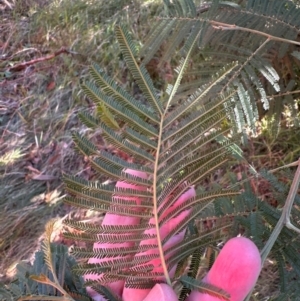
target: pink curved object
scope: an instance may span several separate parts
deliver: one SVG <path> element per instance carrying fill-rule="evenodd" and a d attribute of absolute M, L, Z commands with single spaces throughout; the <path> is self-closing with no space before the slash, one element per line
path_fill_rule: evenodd
<path fill-rule="evenodd" d="M 122 297 L 124 301 L 143 301 L 144 299 L 150 291 L 150 289 L 139 289 L 127 288 L 125 283 Z M 174 229 L 176 225 L 182 221 L 190 212 L 190 209 L 184 211 L 177 216 L 173 218 L 163 225 L 160 229 L 160 234 L 162 240 Z M 194 188 L 190 188 L 190 189 L 180 196 L 176 201 L 162 216 L 163 217 L 170 211 L 174 210 L 178 206 L 187 200 L 195 196 L 196 194 Z M 185 230 L 184 230 L 170 238 L 164 245 L 164 250 L 178 243 L 183 240 L 185 234 Z M 154 266 L 153 272 L 163 272 L 160 258 L 155 259 L 147 263 Z M 142 241 L 139 245 L 157 244 L 157 238 Z M 145 252 L 137 254 L 138 256 L 143 255 L 148 255 L 153 254 L 159 252 L 156 250 L 150 250 Z M 144 232 L 147 234 L 156 234 L 156 229 L 152 228 Z M 174 266 L 169 273 L 171 278 L 173 277 L 177 266 Z M 150 219 L 150 223 L 154 223 L 154 218 Z M 166 258 L 168 258 L 172 255 L 170 252 Z M 158 298 L 156 301 L 160 301 Z"/>
<path fill-rule="evenodd" d="M 178 299 L 174 291 L 169 285 L 165 284 L 156 284 L 152 289 L 150 292 L 143 301 L 178 301 Z"/>
<path fill-rule="evenodd" d="M 260 273 L 261 267 L 261 259 L 259 251 L 254 243 L 250 239 L 243 237 L 236 237 L 229 240 L 222 249 L 211 269 L 203 280 L 203 282 L 214 285 L 228 292 L 231 296 L 230 301 L 243 301 L 254 286 Z M 216 297 L 196 291 L 193 291 L 186 301 L 220 301 L 220 299 Z"/>
<path fill-rule="evenodd" d="M 138 225 L 141 219 L 137 217 L 123 216 L 110 213 L 107 213 L 103 219 L 102 225 Z M 126 247 L 133 246 L 133 243 L 127 242 L 117 244 L 107 243 L 99 243 L 95 242 L 93 247 L 94 249 L 103 248 L 101 249 L 107 248 Z M 109 287 L 121 298 L 123 290 L 124 285 L 124 281 L 117 281 L 106 285 Z M 118 181 L 116 185 L 117 188 L 133 188 L 141 191 L 146 190 L 146 187 L 142 186 L 135 185 L 120 181 Z M 132 175 L 142 178 L 147 178 L 147 174 L 139 171 L 127 169 L 125 172 Z M 97 301 L 104 301 L 106 300 L 97 293 L 88 287 L 87 290 L 90 295 Z M 97 280 L 102 276 L 99 274 L 88 274 L 84 276 L 84 280 Z M 98 263 L 103 262 L 110 259 L 108 258 L 103 259 L 95 258 L 90 258 L 87 263 Z M 141 203 L 141 200 L 137 197 L 121 197 L 125 200 L 136 201 L 137 205 Z"/>
<path fill-rule="evenodd" d="M 231 295 L 230 301 L 243 301 L 252 288 L 255 284 L 260 272 L 261 266 L 261 259 L 258 249 L 252 241 L 243 237 L 236 237 L 229 240 L 222 249 L 213 266 L 203 281 L 214 285 L 221 288 L 226 291 Z M 151 290 L 147 290 L 127 288 L 125 281 L 118 281 L 106 285 L 117 295 L 125 301 L 178 301 L 177 296 L 171 287 L 165 284 L 156 284 Z M 125 216 L 120 216 L 115 214 L 107 213 L 104 218 L 102 224 L 105 225 L 138 225 L 141 218 Z M 178 223 L 179 223 L 190 213 L 190 209 L 182 212 L 177 216 L 171 219 L 160 228 L 160 235 L 163 240 Z M 194 188 L 191 188 L 180 196 L 176 202 L 163 214 L 162 218 L 181 204 L 196 195 Z M 219 301 L 220 299 L 211 295 L 193 291 L 186 301 Z M 183 240 L 185 233 L 185 229 L 168 240 L 164 246 L 164 250 Z M 118 243 L 120 244 L 100 243 L 94 243 L 94 249 L 100 248 L 123 247 L 127 247 L 134 244 L 130 242 Z M 134 185 L 119 181 L 115 186 L 122 188 L 133 188 L 139 190 L 146 190 L 146 187 Z M 162 272 L 161 262 L 159 258 L 148 262 L 154 265 L 154 272 Z M 87 289 L 90 295 L 95 301 L 104 301 L 104 298 L 90 288 Z M 126 170 L 127 173 L 143 178 L 147 177 L 146 173 L 140 172 L 133 170 Z M 154 244 L 157 243 L 157 238 L 141 241 L 140 245 Z M 85 280 L 96 280 L 102 277 L 99 275 L 91 274 L 85 276 Z M 138 206 L 142 200 L 137 197 L 121 197 L 125 200 L 135 200 Z M 88 263 L 99 263 L 109 259 L 90 258 Z M 148 255 L 159 252 L 155 250 L 150 250 L 136 255 Z M 155 228 L 144 231 L 148 234 L 156 234 Z M 175 273 L 176 265 L 170 272 L 171 278 Z M 155 223 L 152 218 L 149 223 Z"/>

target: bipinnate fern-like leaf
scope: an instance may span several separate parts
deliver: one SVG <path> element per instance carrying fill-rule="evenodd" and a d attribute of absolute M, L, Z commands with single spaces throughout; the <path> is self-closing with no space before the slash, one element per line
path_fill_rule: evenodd
<path fill-rule="evenodd" d="M 291 91 L 295 90 L 295 81 L 299 82 L 296 73 L 291 66 L 299 65 L 299 55 L 296 47 L 300 21 L 300 9 L 296 2 L 287 0 L 261 1 L 250 0 L 236 1 L 223 1 L 197 2 L 198 8 L 193 0 L 173 1 L 164 0 L 166 11 L 165 16 L 161 16 L 153 28 L 140 52 L 143 58 L 143 63 L 146 64 L 158 51 L 162 52 L 159 68 L 165 65 L 175 55 L 181 52 L 185 53 L 186 45 L 185 41 L 191 38 L 195 32 L 199 32 L 197 43 L 197 52 L 194 52 L 191 58 L 193 62 L 188 70 L 180 88 L 178 97 L 184 97 L 194 91 L 207 82 L 207 79 L 215 68 L 235 61 L 237 65 L 236 71 L 225 85 L 215 87 L 211 92 L 216 93 L 221 90 L 223 92 L 232 85 L 238 88 L 238 93 L 233 100 L 235 108 L 234 113 L 230 118 L 236 131 L 243 131 L 245 124 L 255 130 L 255 122 L 262 116 L 266 114 L 275 119 L 274 126 L 278 128 L 283 104 L 290 106 L 291 114 L 299 125 L 297 114 L 293 109 L 297 95 L 291 95 Z M 159 38 L 156 37 L 159 30 Z"/>
<path fill-rule="evenodd" d="M 103 285 L 109 290 L 120 295 L 125 282 L 123 297 L 133 288 L 147 291 L 156 283 L 172 281 L 177 263 L 186 259 L 195 251 L 208 245 L 214 238 L 220 238 L 221 230 L 228 227 L 232 222 L 218 223 L 218 217 L 212 228 L 193 235 L 186 230 L 188 225 L 201 215 L 205 219 L 205 210 L 217 198 L 226 198 L 230 199 L 239 194 L 239 191 L 218 189 L 205 192 L 195 189 L 197 185 L 225 163 L 230 156 L 230 140 L 219 144 L 214 142 L 228 133 L 228 128 L 221 124 L 232 110 L 231 103 L 236 94 L 235 89 L 213 95 L 210 91 L 227 79 L 235 69 L 235 64 L 230 64 L 211 77 L 210 81 L 190 96 L 176 101 L 177 92 L 187 68 L 201 31 L 195 31 L 186 42 L 184 54 L 176 70 L 178 76 L 173 85 L 169 87 L 163 97 L 159 96 L 146 69 L 140 62 L 129 33 L 124 27 L 116 27 L 116 35 L 125 61 L 144 97 L 137 100 L 109 77 L 95 63 L 90 67 L 92 81 L 84 83 L 82 87 L 87 96 L 101 109 L 101 114 L 95 117 L 85 113 L 80 116 L 85 125 L 100 132 L 102 137 L 110 144 L 126 154 L 130 159 L 126 160 L 108 150 L 100 149 L 85 137 L 75 132 L 72 136 L 77 149 L 87 158 L 96 173 L 107 178 L 108 182 L 101 183 L 65 175 L 64 182 L 69 195 L 64 201 L 73 205 L 106 213 L 102 225 L 95 225 L 67 219 L 66 224 L 80 231 L 79 233 L 66 233 L 67 237 L 88 242 L 95 242 L 94 247 L 79 248 L 74 246 L 72 253 L 77 258 L 89 258 L 88 263 L 80 264 L 74 269 L 75 274 L 84 275 L 88 286 L 95 288 L 92 292 L 103 291 Z M 102 117 L 107 111 L 107 118 Z"/>
<path fill-rule="evenodd" d="M 286 180 L 292 176 L 289 172 L 282 172 L 279 179 L 275 174 L 270 173 L 265 170 L 262 170 L 257 176 L 257 182 L 265 181 L 265 187 L 270 187 L 269 195 L 275 198 L 278 203 L 278 208 L 273 207 L 266 201 L 261 199 L 259 195 L 255 195 L 247 182 L 243 187 L 244 193 L 232 202 L 227 202 L 223 198 L 214 203 L 217 215 L 229 217 L 232 212 L 238 212 L 240 207 L 246 205 L 244 213 L 236 215 L 234 220 L 235 228 L 244 228 L 246 236 L 251 236 L 257 246 L 262 247 L 271 235 L 273 230 L 280 219 L 285 201 L 288 193 L 289 185 L 286 185 Z M 300 262 L 297 250 L 300 246 L 298 238 L 299 234 L 285 226 L 276 240 L 273 248 L 269 256 L 271 260 L 269 263 L 273 269 L 273 273 L 278 274 L 278 288 L 280 292 L 278 296 L 271 300 L 297 300 L 299 293 L 299 288 L 297 280 L 300 274 Z M 299 224 L 300 214 L 296 205 L 292 211 L 291 217 L 295 225 Z M 299 204 L 299 195 L 296 195 L 295 204 Z M 239 233 L 239 230 L 235 230 L 235 233 Z M 236 183 L 236 178 L 233 182 Z"/>
<path fill-rule="evenodd" d="M 187 276 L 182 276 L 180 279 L 181 282 L 187 287 L 191 289 L 196 289 L 201 292 L 204 293 L 209 294 L 218 298 L 221 300 L 225 300 L 230 301 L 230 295 L 226 292 L 213 286 L 213 285 L 205 283 L 200 283 L 194 280 L 196 279 L 192 278 L 191 278 Z"/>
<path fill-rule="evenodd" d="M 76 261 L 68 253 L 68 247 L 64 245 L 58 244 L 50 243 L 50 239 L 55 221 L 56 220 L 51 220 L 46 226 L 45 240 L 40 251 L 36 251 L 34 261 L 32 265 L 25 262 L 20 262 L 16 268 L 16 274 L 11 283 L 6 285 L 0 284 L 0 300 L 50 300 L 63 301 L 67 300 L 72 301 L 89 301 L 93 300 L 87 294 L 82 277 L 72 273 L 72 268 L 76 265 Z"/>

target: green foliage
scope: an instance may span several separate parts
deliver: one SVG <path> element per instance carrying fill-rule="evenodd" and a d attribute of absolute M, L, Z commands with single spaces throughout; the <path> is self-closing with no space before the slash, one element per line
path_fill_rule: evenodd
<path fill-rule="evenodd" d="M 124 152 L 133 159 L 127 161 L 115 154 L 99 149 L 90 141 L 78 133 L 74 133 L 73 138 L 77 149 L 88 158 L 96 173 L 106 176 L 108 180 L 121 181 L 147 188 L 142 190 L 130 189 L 114 189 L 111 184 L 101 184 L 65 175 L 64 179 L 69 196 L 64 200 L 69 204 L 100 211 L 141 218 L 141 223 L 137 228 L 125 226 L 98 227 L 73 221 L 65 221 L 68 225 L 84 230 L 84 234 L 65 233 L 67 237 L 91 242 L 108 243 L 134 242 L 137 247 L 100 249 L 84 248 L 74 248 L 71 253 L 78 258 L 101 258 L 108 255 L 109 261 L 98 264 L 82 264 L 73 270 L 77 274 L 103 274 L 106 283 L 121 279 L 131 279 L 131 286 L 141 288 L 149 285 L 149 281 L 164 274 L 151 273 L 148 266 L 145 270 L 141 264 L 146 264 L 157 257 L 168 270 L 191 255 L 195 250 L 209 244 L 212 238 L 220 237 L 220 230 L 229 226 L 229 222 L 221 218 L 216 220 L 215 225 L 209 232 L 202 230 L 196 235 L 187 236 L 184 241 L 164 252 L 174 252 L 172 259 L 166 260 L 162 252 L 154 257 L 147 254 L 142 261 L 135 263 L 127 258 L 128 254 L 134 255 L 142 251 L 160 248 L 158 245 L 138 246 L 138 242 L 147 239 L 158 238 L 158 244 L 163 246 L 167 240 L 187 227 L 189 223 L 202 213 L 203 220 L 211 212 L 205 210 L 215 200 L 221 197 L 231 199 L 240 192 L 233 190 L 218 189 L 205 192 L 199 191 L 194 198 L 187 200 L 177 207 L 173 206 L 179 196 L 225 163 L 230 155 L 230 147 L 232 143 L 228 140 L 219 144 L 211 145 L 214 140 L 228 132 L 228 128 L 222 127 L 221 123 L 230 111 L 230 102 L 235 94 L 235 90 L 209 98 L 205 97 L 214 86 L 223 82 L 235 67 L 234 63 L 225 67 L 217 74 L 210 76 L 212 80 L 174 108 L 174 98 L 188 64 L 199 34 L 195 32 L 186 42 L 187 54 L 177 67 L 178 77 L 174 85 L 169 86 L 163 98 L 159 97 L 146 68 L 140 64 L 135 46 L 126 28 L 116 27 L 116 34 L 125 61 L 141 91 L 145 100 L 139 101 L 111 79 L 94 63 L 90 70 L 92 81 L 83 83 L 83 90 L 98 107 L 104 108 L 100 117 L 81 113 L 80 117 L 84 124 L 94 130 L 100 130 L 103 138 L 116 148 Z M 186 210 L 190 210 L 188 216 L 173 229 L 161 242 L 158 233 L 150 236 L 142 233 L 151 227 L 148 222 L 152 217 L 158 228 Z M 146 179 L 125 173 L 126 168 L 142 172 L 148 175 Z M 126 195 L 137 196 L 143 200 L 140 205 L 133 201 L 123 200 Z M 163 213 L 173 207 L 168 216 Z M 98 282 L 88 282 L 97 287 Z M 140 277 L 136 277 L 136 268 L 139 272 Z M 210 147 L 210 152 L 204 151 Z M 103 119 L 103 112 L 107 113 Z"/>
<path fill-rule="evenodd" d="M 211 92 L 217 93 L 226 91 L 230 85 L 234 86 L 238 92 L 234 99 L 235 105 L 234 115 L 231 116 L 232 124 L 236 130 L 242 131 L 246 124 L 255 131 L 255 121 L 266 113 L 274 119 L 274 126 L 280 124 L 280 117 L 285 104 L 291 108 L 295 106 L 294 98 L 291 93 L 299 82 L 295 68 L 287 66 L 299 66 L 299 55 L 296 46 L 285 42 L 297 40 L 299 24 L 299 9 L 293 1 L 239 1 L 225 2 L 213 1 L 208 4 L 203 4 L 198 7 L 190 0 L 183 1 L 165 1 L 168 13 L 167 17 L 160 18 L 141 51 L 144 61 L 148 62 L 154 53 L 163 45 L 168 55 L 161 58 L 160 67 L 173 56 L 185 53 L 186 49 L 183 42 L 196 31 L 200 32 L 197 42 L 197 54 L 192 56 L 193 63 L 186 74 L 194 79 L 188 81 L 188 90 L 178 89 L 183 97 L 202 86 L 214 69 L 234 61 L 238 64 L 236 71 L 225 84 L 215 87 Z M 298 121 L 297 110 L 291 109 L 292 118 Z M 159 39 L 155 35 L 159 31 Z M 184 81 L 182 87 L 186 86 Z"/>
<path fill-rule="evenodd" d="M 50 239 L 55 221 L 50 221 L 46 226 L 46 237 L 41 250 L 35 253 L 35 259 L 32 266 L 23 262 L 18 264 L 15 279 L 8 285 L 0 285 L 0 300 L 52 300 L 61 301 L 65 300 L 74 301 L 91 301 L 91 298 L 87 294 L 83 284 L 83 279 L 72 273 L 72 269 L 76 262 L 68 253 L 68 246 L 50 243 Z"/>
<path fill-rule="evenodd" d="M 97 174 L 107 176 L 104 183 L 89 181 L 65 175 L 64 179 L 69 196 L 65 200 L 70 204 L 99 211 L 140 218 L 140 224 L 136 226 L 97 226 L 67 219 L 66 224 L 84 232 L 80 234 L 65 233 L 67 237 L 90 242 L 108 243 L 133 242 L 135 247 L 118 247 L 101 249 L 85 248 L 74 248 L 72 254 L 79 258 L 99 258 L 108 257 L 108 261 L 98 264 L 80 264 L 74 268 L 75 275 L 99 274 L 103 284 L 123 279 L 129 282 L 131 287 L 144 288 L 153 285 L 155 278 L 164 276 L 168 282 L 168 273 L 179 261 L 176 277 L 181 277 L 180 267 L 188 265 L 187 260 L 191 257 L 189 278 L 177 278 L 183 285 L 180 300 L 184 300 L 190 288 L 199 285 L 201 290 L 227 298 L 225 293 L 201 284 L 195 280 L 205 248 L 224 236 L 224 229 L 230 229 L 233 219 L 237 230 L 243 228 L 254 240 L 259 247 L 263 247 L 281 215 L 277 208 L 272 208 L 253 194 L 247 185 L 243 195 L 238 191 L 220 187 L 204 191 L 199 187 L 194 198 L 184 201 L 182 205 L 170 210 L 178 198 L 191 187 L 197 187 L 206 178 L 226 163 L 231 156 L 243 160 L 240 150 L 234 142 L 249 128 L 255 131 L 255 122 L 262 116 L 261 109 L 270 109 L 270 100 L 294 88 L 291 82 L 286 82 L 279 70 L 271 62 L 283 58 L 293 60 L 297 55 L 291 56 L 292 47 L 284 37 L 294 40 L 297 34 L 299 10 L 289 1 L 285 1 L 287 11 L 283 11 L 282 1 L 272 1 L 267 5 L 261 5 L 256 1 L 243 1 L 239 4 L 215 1 L 197 9 L 191 0 L 173 2 L 165 1 L 168 15 L 157 22 L 140 52 L 126 28 L 116 26 L 116 36 L 125 62 L 143 96 L 138 99 L 129 93 L 111 78 L 97 65 L 93 64 L 90 69 L 91 80 L 83 84 L 82 89 L 98 108 L 98 116 L 81 114 L 80 118 L 87 127 L 99 131 L 105 140 L 130 158 L 126 161 L 119 155 L 106 150 L 101 150 L 84 136 L 74 132 L 73 138 L 77 149 L 88 159 Z M 172 55 L 180 58 L 174 70 L 177 75 L 172 84 L 168 84 L 166 90 L 158 92 L 145 66 L 163 45 L 165 51 L 158 66 L 171 62 Z M 280 273 L 282 294 L 289 294 L 286 283 L 286 261 L 293 265 L 293 273 L 298 273 L 297 245 L 294 232 L 284 228 L 275 247 L 286 239 L 291 247 L 274 251 Z M 174 217 L 190 209 L 188 216 L 181 222 L 162 240 L 158 230 Z M 164 244 L 170 238 L 188 227 L 184 241 L 164 251 Z M 122 181 L 144 188 L 140 189 L 115 189 L 111 182 Z M 160 259 L 164 274 L 151 271 L 148 265 L 154 259 Z M 138 253 L 158 248 L 158 255 L 145 255 L 141 262 L 133 259 Z M 146 179 L 126 174 L 127 169 L 143 172 L 147 175 Z M 128 195 L 138 197 L 142 200 L 140 205 L 124 199 Z M 156 238 L 159 244 L 139 245 L 142 240 Z M 279 119 L 282 106 L 272 107 L 272 115 Z M 266 176 L 275 189 L 281 187 L 275 178 Z M 97 280 L 86 283 L 104 293 Z M 207 230 L 200 226 L 213 218 L 214 222 Z M 150 236 L 143 233 L 152 227 L 156 227 L 156 233 Z M 251 166 L 251 170 L 257 178 L 267 174 L 260 175 Z M 284 194 L 288 191 L 286 187 L 277 191 Z M 173 253 L 171 261 L 166 256 L 169 252 Z M 287 12 L 293 13 L 287 22 Z M 294 97 L 289 97 L 290 104 L 294 103 Z M 148 225 L 151 218 L 154 225 Z"/>
<path fill-rule="evenodd" d="M 119 149 L 136 158 L 132 164 L 106 152 L 98 151 L 96 146 L 78 134 L 74 133 L 74 141 L 78 150 L 88 157 L 95 170 L 111 179 L 120 180 L 137 185 L 148 186 L 147 191 L 157 191 L 152 193 L 124 189 L 115 191 L 107 185 L 98 185 L 70 177 L 65 177 L 66 188 L 74 197 L 67 197 L 66 201 L 81 207 L 104 211 L 108 211 L 121 215 L 137 216 L 147 220 L 153 216 L 153 211 L 157 212 L 154 216 L 156 222 L 162 225 L 186 209 L 194 208 L 186 219 L 181 223 L 160 243 L 164 243 L 175 234 L 183 230 L 190 221 L 201 212 L 215 199 L 221 197 L 231 197 L 239 193 L 235 191 L 223 190 L 200 193 L 193 199 L 186 202 L 180 207 L 170 212 L 168 216 L 162 217 L 163 212 L 174 203 L 179 196 L 191 186 L 197 183 L 200 178 L 204 178 L 226 161 L 229 143 L 215 147 L 209 155 L 201 149 L 209 146 L 212 140 L 224 133 L 219 122 L 227 116 L 222 103 L 228 101 L 233 93 L 206 102 L 204 97 L 214 83 L 220 83 L 233 68 L 227 68 L 220 75 L 213 78 L 211 84 L 193 95 L 176 110 L 169 110 L 190 56 L 184 58 L 178 68 L 179 76 L 177 81 L 163 101 L 160 100 L 145 67 L 140 67 L 135 58 L 136 54 L 131 38 L 124 29 L 117 28 L 117 36 L 126 62 L 147 101 L 147 106 L 139 103 L 123 89 L 117 86 L 95 64 L 91 69 L 91 74 L 95 83 L 84 83 L 83 88 L 87 95 L 97 104 L 105 105 L 112 117 L 108 120 L 99 119 L 86 115 L 81 115 L 82 121 L 91 128 L 100 129 L 104 138 Z M 135 276 L 127 271 L 133 264 L 124 257 L 129 253 L 134 254 L 146 248 L 138 248 L 113 248 L 109 250 L 73 249 L 73 255 L 86 258 L 93 257 L 101 258 L 104 254 L 112 256 L 109 262 L 98 266 L 91 264 L 78 266 L 73 272 L 81 274 L 105 272 L 105 280 L 115 281 L 118 266 L 117 277 L 127 279 Z M 169 269 L 179 261 L 188 257 L 196 248 L 209 243 L 202 238 L 229 225 L 219 221 L 212 232 L 203 231 L 198 236 L 193 235 L 170 251 L 176 251 L 168 265 Z M 127 234 L 107 235 L 102 238 L 102 242 L 114 242 L 133 241 L 151 238 L 140 233 L 150 228 L 146 221 L 139 227 L 137 235 Z M 88 231 L 85 225 L 86 234 L 82 235 L 67 234 L 68 237 L 91 241 L 100 241 L 98 237 Z M 136 211 L 136 204 L 121 199 L 128 194 L 137 195 L 145 199 Z M 122 171 L 128 168 L 145 172 L 150 175 L 147 180 L 126 174 Z M 111 129 L 111 119 L 125 125 L 118 131 Z M 144 287 L 145 283 L 139 280 L 131 284 L 136 287 Z M 158 275 L 147 272 L 142 278 L 152 278 Z M 194 42 L 188 39 L 190 53 L 193 49 Z M 151 261 L 154 257 L 148 256 L 143 261 Z M 194 114 L 193 109 L 198 105 L 198 114 Z M 121 255 L 124 259 L 114 258 L 116 254 Z M 120 199 L 112 197 L 116 192 Z M 68 224 L 77 227 L 71 220 Z M 147 248 L 156 248 L 156 245 L 151 245 Z M 188 149 L 186 153 L 182 152 L 183 148 Z M 97 88 L 95 84 L 99 85 L 102 89 Z M 175 125 L 179 120 L 180 126 Z M 126 226 L 123 230 L 129 231 Z"/>
<path fill-rule="evenodd" d="M 262 248 L 266 243 L 281 217 L 282 213 L 282 208 L 285 204 L 288 192 L 288 187 L 282 183 L 272 174 L 262 170 L 258 179 L 260 181 L 267 181 L 270 191 L 270 195 L 275 198 L 279 203 L 277 208 L 270 205 L 264 200 L 256 197 L 250 189 L 245 186 L 245 193 L 241 196 L 248 201 L 251 200 L 252 204 L 250 210 L 256 210 L 243 216 L 237 216 L 235 219 L 236 226 L 245 230 L 247 236 L 252 236 L 258 247 Z M 280 296 L 273 300 L 280 300 L 284 297 L 287 300 L 295 300 L 295 296 L 300 293 L 297 284 L 296 285 L 300 270 L 300 264 L 298 252 L 299 244 L 298 233 L 286 227 L 284 227 L 277 238 L 270 255 L 270 260 L 274 261 L 278 267 Z M 298 225 L 299 217 L 300 213 L 296 205 L 292 210 L 291 216 L 293 224 Z M 296 195 L 295 204 L 299 204 L 299 196 Z M 286 173 L 281 175 L 290 178 Z"/>
<path fill-rule="evenodd" d="M 96 114 L 80 113 L 80 119 L 88 128 L 97 133 L 118 152 L 113 152 L 111 148 L 101 149 L 81 133 L 73 132 L 73 140 L 77 150 L 87 158 L 102 182 L 64 175 L 64 180 L 67 193 L 66 202 L 79 207 L 122 216 L 140 218 L 139 225 L 123 225 L 101 226 L 74 220 L 66 220 L 65 224 L 76 229 L 81 233 L 66 232 L 66 237 L 87 242 L 84 248 L 74 247 L 71 253 L 75 258 L 107 258 L 99 264 L 83 263 L 72 265 L 73 277 L 90 274 L 102 275 L 100 281 L 90 281 L 86 283 L 110 300 L 118 300 L 104 284 L 125 279 L 133 288 L 148 288 L 161 279 L 181 285 L 180 300 L 184 300 L 189 290 L 195 288 L 228 299 L 227 293 L 196 280 L 206 248 L 230 235 L 231 231 L 243 232 L 252 237 L 258 247 L 263 248 L 281 216 L 280 209 L 272 207 L 253 194 L 248 182 L 243 186 L 233 183 L 231 187 L 214 186 L 203 189 L 203 181 L 233 158 L 244 160 L 237 142 L 242 138 L 246 142 L 247 129 L 255 130 L 255 122 L 264 115 L 263 110 L 268 110 L 274 120 L 274 132 L 278 131 L 279 119 L 283 107 L 280 101 L 289 106 L 295 106 L 295 100 L 292 91 L 297 80 L 291 69 L 288 77 L 283 71 L 280 64 L 284 60 L 292 63 L 300 57 L 288 41 L 296 40 L 300 23 L 298 7 L 289 0 L 223 2 L 216 1 L 196 7 L 192 0 L 172 1 L 164 0 L 167 16 L 160 17 L 141 50 L 126 27 L 117 26 L 115 30 L 122 56 L 139 90 L 139 97 L 132 95 L 96 64 L 91 65 L 90 72 L 91 80 L 83 83 L 82 90 L 95 105 Z M 280 289 L 282 294 L 278 298 L 296 296 L 299 291 L 293 280 L 300 276 L 300 267 L 298 252 L 300 246 L 295 232 L 285 227 L 276 241 L 272 255 L 277 261 L 280 278 Z M 166 63 L 175 65 L 173 82 L 168 84 L 165 90 L 159 92 L 147 69 L 147 64 L 163 46 L 164 51 L 159 63 L 160 68 Z M 275 176 L 248 166 L 252 174 L 259 179 L 263 177 L 270 182 L 278 201 L 283 207 L 289 187 L 279 182 Z M 178 216 L 187 211 L 187 216 L 162 239 L 159 230 L 174 217 Z M 44 261 L 53 276 L 54 283 L 60 282 L 53 269 L 49 243 L 44 246 Z M 89 245 L 95 241 L 102 243 L 132 242 L 133 247 L 113 247 L 94 249 Z M 170 248 L 164 248 L 166 241 L 187 228 L 184 240 Z M 179 206 L 174 205 L 179 197 L 191 188 L 195 186 L 196 196 L 186 200 Z M 159 260 L 164 272 L 156 272 L 150 264 L 154 260 Z M 125 182 L 137 188 L 115 188 L 115 182 Z M 297 207 L 292 209 L 293 222 L 297 224 L 300 216 Z M 125 173 L 129 169 L 144 173 L 146 178 Z M 140 245 L 141 241 L 156 238 L 157 244 Z M 170 280 L 169 271 L 177 265 L 177 275 Z M 155 254 L 136 256 L 139 252 L 158 250 Z M 126 199 L 130 196 L 141 199 L 140 203 Z M 156 228 L 155 234 L 145 234 L 145 230 Z M 297 110 L 291 110 L 292 116 L 297 117 Z M 208 259 L 210 265 L 215 255 L 211 255 Z M 186 272 L 180 269 L 187 266 L 190 270 Z M 286 263 L 293 267 L 289 271 Z M 42 281 L 41 276 L 33 279 Z"/>

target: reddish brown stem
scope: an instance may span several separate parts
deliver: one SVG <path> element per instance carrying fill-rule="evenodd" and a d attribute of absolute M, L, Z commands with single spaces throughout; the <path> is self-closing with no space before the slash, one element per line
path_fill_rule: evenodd
<path fill-rule="evenodd" d="M 57 51 L 52 54 L 39 58 L 35 59 L 15 65 L 9 68 L 8 70 L 11 71 L 15 72 L 16 71 L 21 71 L 29 66 L 33 65 L 40 62 L 46 61 L 52 59 L 57 56 L 63 53 L 68 53 L 66 54 L 72 53 L 64 47 L 61 48 L 61 49 Z"/>

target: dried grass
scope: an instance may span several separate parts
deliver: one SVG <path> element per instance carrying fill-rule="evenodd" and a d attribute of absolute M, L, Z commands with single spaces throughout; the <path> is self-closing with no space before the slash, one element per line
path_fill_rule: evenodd
<path fill-rule="evenodd" d="M 63 188 L 60 177 L 62 173 L 79 174 L 87 179 L 93 177 L 90 168 L 83 158 L 74 152 L 71 137 L 72 130 L 86 132 L 77 119 L 78 110 L 93 110 L 87 99 L 82 96 L 79 89 L 80 81 L 87 77 L 87 68 L 92 60 L 98 62 L 117 78 L 122 78 L 126 83 L 127 77 L 125 68 L 119 59 L 119 51 L 113 31 L 115 23 L 120 22 L 128 24 L 137 38 L 141 40 L 149 31 L 153 16 L 157 14 L 159 1 L 125 0 L 110 1 L 90 0 L 51 0 L 6 0 L 9 4 L 0 7 L 1 22 L 0 27 L 0 204 L 0 281 L 8 280 L 14 273 L 14 266 L 21 260 L 29 261 L 43 238 L 44 226 L 51 217 L 64 218 L 69 215 L 83 219 L 95 220 L 98 216 L 90 212 L 72 209 L 62 204 Z M 254 151 L 249 153 L 249 161 L 256 161 L 259 166 L 278 167 L 278 160 L 285 164 L 292 162 L 297 154 L 298 136 L 281 152 L 279 145 L 264 141 L 260 144 L 260 139 L 254 141 Z M 271 295 L 278 289 L 276 280 L 278 276 L 273 265 L 269 264 L 263 271 L 257 286 L 261 294 L 258 300 Z M 61 55 L 50 61 L 42 62 L 15 73 L 9 72 L 9 67 L 14 64 L 42 57 L 58 50 L 63 46 L 73 51 L 72 55 Z M 293 156 L 287 155 L 288 150 L 293 151 Z M 60 236 L 57 232 L 56 239 Z"/>
<path fill-rule="evenodd" d="M 77 111 L 94 110 L 89 101 L 80 94 L 80 81 L 86 77 L 88 67 L 92 59 L 107 68 L 108 72 L 117 76 L 124 72 L 124 65 L 120 69 L 119 56 L 119 49 L 114 36 L 114 26 L 118 21 L 127 24 L 139 39 L 148 30 L 152 15 L 156 14 L 158 1 L 152 1 L 147 4 L 143 1 L 119 0 L 115 1 L 83 0 L 37 0 L 9 0 L 10 5 L 0 6 L 1 23 L 0 28 L 0 198 L 0 281 L 8 280 L 14 273 L 14 266 L 21 260 L 29 260 L 39 245 L 44 233 L 44 226 L 49 219 L 55 217 L 65 218 L 69 214 L 83 218 L 94 219 L 100 215 L 82 210 L 76 210 L 62 204 L 63 188 L 61 177 L 62 173 L 79 174 L 87 179 L 94 176 L 86 161 L 74 151 L 71 136 L 72 131 L 76 130 L 82 133 L 87 131 L 77 120 Z M 29 66 L 18 72 L 10 72 L 10 66 L 42 58 L 60 49 L 65 46 L 72 54 L 62 54 L 49 61 L 43 61 Z M 143 25 L 136 28 L 137 21 Z M 56 240 L 61 236 L 57 233 Z"/>

